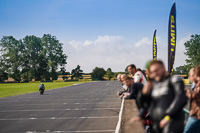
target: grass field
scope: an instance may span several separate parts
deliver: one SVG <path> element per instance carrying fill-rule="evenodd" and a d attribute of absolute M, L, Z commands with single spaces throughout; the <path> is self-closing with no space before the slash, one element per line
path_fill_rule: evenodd
<path fill-rule="evenodd" d="M 5 83 L 7 84 L 0 84 L 0 98 L 11 96 L 23 94 L 28 93 L 35 92 L 39 92 L 38 85 L 39 87 L 40 83 L 7 83 L 9 84 Z M 78 81 L 75 81 L 71 82 L 52 82 L 44 83 L 45 87 L 45 90 L 53 89 L 58 88 L 69 86 L 74 85 L 72 84 L 83 83 L 87 82 L 89 81 L 84 81 L 82 82 Z"/>

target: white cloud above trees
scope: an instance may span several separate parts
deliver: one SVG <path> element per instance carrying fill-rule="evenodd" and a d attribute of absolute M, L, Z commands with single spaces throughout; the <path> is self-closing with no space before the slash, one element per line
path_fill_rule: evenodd
<path fill-rule="evenodd" d="M 144 68 L 145 64 L 147 61 L 152 59 L 152 40 L 148 37 L 144 37 L 139 40 L 134 44 L 135 43 L 127 42 L 126 39 L 122 36 L 116 36 L 107 35 L 103 36 L 98 36 L 96 40 L 84 40 L 86 41 L 73 40 L 67 43 L 64 43 L 64 50 L 68 58 L 67 60 L 68 64 L 66 65 L 67 71 L 70 71 L 78 65 L 80 65 L 82 70 L 85 72 L 92 72 L 92 70 L 96 67 L 103 67 L 104 69 L 111 68 L 114 72 L 123 71 L 124 71 L 126 66 L 133 63 L 134 64 L 142 69 Z M 177 41 L 177 48 L 175 62 L 175 67 L 177 66 L 184 65 L 186 57 L 183 52 L 184 52 L 185 48 L 184 46 L 184 42 L 190 39 L 190 35 Z M 158 35 L 157 39 L 158 49 L 158 59 L 162 59 L 167 67 L 167 42 L 164 42 Z"/>

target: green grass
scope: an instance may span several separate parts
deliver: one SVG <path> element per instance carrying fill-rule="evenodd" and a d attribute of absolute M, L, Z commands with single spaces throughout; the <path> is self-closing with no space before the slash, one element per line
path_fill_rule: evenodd
<path fill-rule="evenodd" d="M 39 92 L 38 85 L 39 87 L 40 83 L 11 83 L 7 84 L 7 83 L 5 84 L 0 84 L 0 98 L 11 96 L 23 94 L 28 93 L 35 92 Z M 53 89 L 58 88 L 74 85 L 73 84 L 81 83 L 85 83 L 89 81 L 84 81 L 82 82 L 78 81 L 74 81 L 72 82 L 52 82 L 44 83 L 45 87 L 45 90 Z"/>

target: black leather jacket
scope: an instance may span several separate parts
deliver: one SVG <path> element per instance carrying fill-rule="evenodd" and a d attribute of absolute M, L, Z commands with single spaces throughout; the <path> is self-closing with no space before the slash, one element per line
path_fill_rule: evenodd
<path fill-rule="evenodd" d="M 164 116 L 168 115 L 173 119 L 179 119 L 177 118 L 181 117 L 181 113 L 183 108 L 186 104 L 187 102 L 187 98 L 185 94 L 184 85 L 184 83 L 180 77 L 176 76 L 168 76 L 161 80 L 162 81 L 156 82 L 154 80 L 154 86 L 151 92 L 147 95 L 142 95 L 141 98 L 142 105 L 144 105 L 149 106 L 150 114 L 154 122 L 158 122 L 164 118 Z"/>

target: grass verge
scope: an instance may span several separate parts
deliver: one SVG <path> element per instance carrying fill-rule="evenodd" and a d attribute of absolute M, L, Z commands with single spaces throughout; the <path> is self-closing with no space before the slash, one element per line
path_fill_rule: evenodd
<path fill-rule="evenodd" d="M 7 84 L 0 84 L 0 98 L 11 96 L 23 94 L 28 93 L 37 92 L 39 91 L 38 86 L 41 84 L 39 83 L 7 83 L 9 84 L 5 83 Z M 44 83 L 45 87 L 45 90 L 48 90 L 58 88 L 74 85 L 73 84 L 81 83 L 85 83 L 90 81 L 81 81 L 83 82 L 78 81 L 74 81 L 72 82 L 50 82 Z"/>

